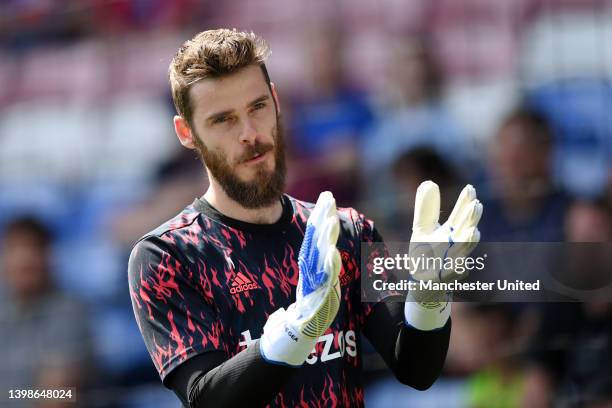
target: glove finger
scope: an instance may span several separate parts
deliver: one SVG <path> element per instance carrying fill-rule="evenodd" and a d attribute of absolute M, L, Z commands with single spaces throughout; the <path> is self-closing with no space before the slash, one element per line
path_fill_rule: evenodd
<path fill-rule="evenodd" d="M 319 286 L 325 282 L 330 270 L 329 267 L 328 262 L 333 261 L 338 252 L 336 248 L 336 244 L 339 233 L 339 225 L 337 217 L 328 217 L 321 231 L 317 244 L 318 255 L 317 270 L 318 275 L 315 280 Z"/>
<path fill-rule="evenodd" d="M 323 249 L 326 245 L 330 244 L 335 245 L 337 242 L 339 234 L 339 221 L 337 216 L 328 216 L 324 221 L 321 227 L 317 232 L 318 235 L 317 240 L 317 244 L 320 249 Z"/>
<path fill-rule="evenodd" d="M 460 231 L 470 230 L 476 226 L 480 220 L 483 211 L 483 207 L 479 200 L 475 199 L 468 204 L 458 218 L 456 224 L 454 224 L 455 228 Z"/>
<path fill-rule="evenodd" d="M 318 269 L 322 269 L 324 266 L 324 262 L 328 253 L 328 248 L 330 245 L 335 246 L 338 238 L 339 230 L 338 220 L 337 217 L 328 217 L 325 221 L 321 228 L 317 230 L 316 245 L 316 250 L 319 252 L 317 264 Z"/>
<path fill-rule="evenodd" d="M 329 245 L 323 250 L 325 251 L 318 256 L 321 261 L 319 266 L 313 274 L 312 278 L 306 291 L 306 294 L 316 291 L 332 284 L 338 277 L 338 273 L 340 262 L 340 257 L 335 245 Z"/>
<path fill-rule="evenodd" d="M 341 267 L 341 258 L 339 252 L 335 246 L 330 245 L 328 251 L 328 255 L 325 260 L 325 268 L 328 274 L 329 278 L 328 282 L 333 285 L 339 276 L 339 272 Z"/>
<path fill-rule="evenodd" d="M 325 191 L 320 194 L 316 204 L 308 220 L 308 224 L 314 225 L 317 228 L 319 228 L 324 220 L 330 215 L 336 215 L 336 205 L 335 200 L 331 192 Z"/>
<path fill-rule="evenodd" d="M 325 191 L 320 193 L 320 194 L 309 218 L 309 221 L 319 221 L 321 217 L 324 212 L 325 207 L 329 205 L 329 195 L 332 193 Z"/>
<path fill-rule="evenodd" d="M 472 227 L 461 232 L 447 252 L 447 257 L 461 257 L 469 255 L 476 246 L 480 240 L 480 232 L 476 227 Z"/>
<path fill-rule="evenodd" d="M 464 211 L 467 205 L 471 202 L 476 199 L 476 191 L 472 185 L 468 184 L 464 188 L 461 192 L 453 209 L 447 221 L 447 225 L 454 227 L 458 226 L 459 218 Z"/>
<path fill-rule="evenodd" d="M 300 276 L 310 270 L 313 263 L 314 247 L 316 244 L 316 231 L 315 227 L 311 225 L 307 225 L 304 237 L 301 245 L 300 250 L 298 257 L 298 263 L 300 267 Z"/>
<path fill-rule="evenodd" d="M 467 250 L 467 254 L 471 253 L 480 241 L 481 235 L 480 236 L 480 231 L 475 227 L 470 238 L 470 239 Z"/>
<path fill-rule="evenodd" d="M 456 243 L 467 243 L 478 242 L 480 238 L 480 233 L 477 228 L 478 227 L 473 226 L 463 230 L 457 235 L 454 241 Z"/>
<path fill-rule="evenodd" d="M 298 284 L 300 289 L 300 294 L 307 295 L 317 289 L 321 281 L 324 280 L 324 273 L 321 266 L 323 257 L 316 242 L 316 231 L 313 225 L 307 226 L 307 230 L 303 241 L 298 260 L 299 266 L 299 280 Z"/>
<path fill-rule="evenodd" d="M 438 225 L 440 206 L 440 194 L 438 184 L 428 180 L 420 184 L 416 192 L 414 217 L 413 224 L 413 231 L 415 231 L 427 234 L 432 232 Z"/>

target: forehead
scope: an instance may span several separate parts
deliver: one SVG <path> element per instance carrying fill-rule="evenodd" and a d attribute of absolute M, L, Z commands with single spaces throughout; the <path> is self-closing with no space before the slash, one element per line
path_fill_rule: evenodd
<path fill-rule="evenodd" d="M 240 109 L 246 106 L 255 99 L 263 95 L 269 95 L 269 89 L 261 69 L 258 65 L 250 65 L 230 75 L 219 78 L 209 78 L 201 80 L 192 87 L 189 95 L 192 103 L 194 120 L 198 120 L 219 112 Z"/>
<path fill-rule="evenodd" d="M 530 140 L 529 133 L 529 129 L 521 122 L 517 121 L 513 121 L 506 124 L 501 127 L 498 132 L 498 138 L 502 141 L 506 141 L 516 143 L 523 142 L 527 142 Z"/>

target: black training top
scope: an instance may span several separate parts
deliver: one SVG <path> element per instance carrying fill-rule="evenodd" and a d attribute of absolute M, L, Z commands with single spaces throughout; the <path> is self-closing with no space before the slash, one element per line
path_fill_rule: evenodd
<path fill-rule="evenodd" d="M 342 296 L 338 314 L 328 330 L 319 339 L 312 353 L 301 368 L 275 368 L 261 359 L 256 346 L 268 316 L 280 307 L 286 308 L 294 302 L 299 273 L 297 260 L 308 217 L 314 206 L 285 195 L 282 199 L 283 213 L 275 224 L 251 224 L 225 217 L 203 199 L 197 199 L 174 218 L 143 237 L 132 251 L 129 264 L 129 285 L 134 311 L 147 348 L 163 383 L 177 392 L 185 404 L 204 398 L 207 404 L 226 405 L 240 401 L 246 403 L 265 377 L 270 395 L 265 402 L 272 406 L 363 406 L 363 389 L 361 379 L 361 345 L 359 333 L 364 332 L 401 381 L 419 388 L 425 388 L 439 375 L 446 353 L 450 331 L 450 321 L 442 331 L 424 332 L 404 326 L 403 307 L 361 302 L 361 244 L 382 241 L 371 222 L 352 208 L 338 208 L 341 229 L 337 245 L 342 259 L 340 277 Z"/>

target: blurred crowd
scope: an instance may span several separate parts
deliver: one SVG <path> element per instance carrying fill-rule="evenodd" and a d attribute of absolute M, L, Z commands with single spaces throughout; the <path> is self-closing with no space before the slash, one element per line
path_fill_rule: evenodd
<path fill-rule="evenodd" d="M 612 234 L 612 46 L 612 0 L 338 0 L 332 1 L 240 0 L 231 2 L 138 0 L 4 0 L 0 4 L 0 360 L 0 389 L 77 387 L 77 402 L 86 407 L 176 406 L 175 396 L 161 386 L 134 321 L 126 281 L 127 256 L 136 239 L 175 214 L 207 189 L 205 173 L 195 154 L 179 147 L 171 125 L 173 111 L 167 83 L 167 66 L 181 43 L 198 31 L 222 26 L 255 31 L 268 41 L 273 52 L 267 67 L 279 93 L 289 153 L 288 193 L 312 202 L 322 190 L 332 190 L 340 206 L 353 206 L 374 220 L 386 241 L 409 240 L 415 188 L 428 178 L 441 185 L 443 214 L 447 214 L 463 184 L 474 183 L 485 208 L 480 227 L 483 242 L 611 242 Z M 454 304 L 451 346 L 444 375 L 428 393 L 409 390 L 392 380 L 375 355 L 366 356 L 366 406 L 473 407 L 612 407 L 612 303 L 587 302 L 544 304 Z"/>

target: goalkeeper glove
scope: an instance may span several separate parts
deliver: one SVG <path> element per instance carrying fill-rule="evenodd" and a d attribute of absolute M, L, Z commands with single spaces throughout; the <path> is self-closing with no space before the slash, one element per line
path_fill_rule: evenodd
<path fill-rule="evenodd" d="M 483 207 L 476 197 L 476 192 L 473 186 L 467 185 L 462 191 L 447 221 L 443 225 L 438 224 L 440 209 L 440 194 L 438 186 L 431 181 L 424 181 L 416 190 L 415 209 L 410 247 L 410 257 L 414 259 L 419 258 L 441 260 L 442 268 L 427 268 L 427 266 L 435 266 L 436 262 L 422 263 L 412 273 L 415 280 L 430 280 L 434 282 L 447 282 L 467 277 L 467 271 L 460 273 L 451 268 L 446 269 L 443 265 L 456 265 L 455 259 L 468 256 L 480 240 L 480 234 L 477 225 L 482 215 Z M 405 307 L 405 315 L 407 323 L 414 327 L 424 330 L 430 330 L 444 326 L 450 314 L 450 292 L 412 290 L 408 295 Z M 450 257 L 453 262 L 446 262 Z"/>
<path fill-rule="evenodd" d="M 335 200 L 330 192 L 322 192 L 308 220 L 304 237 L 299 256 L 299 277 L 295 302 L 285 310 L 281 308 L 270 315 L 264 327 L 264 332 L 260 341 L 260 352 L 267 361 L 295 366 L 301 366 L 313 349 L 318 339 L 328 328 L 336 316 L 340 301 L 340 286 L 338 278 L 341 265 L 341 261 L 336 245 L 339 233 L 339 221 L 337 216 Z"/>

